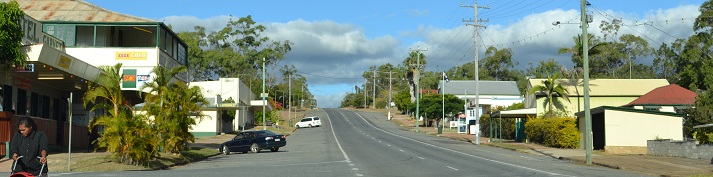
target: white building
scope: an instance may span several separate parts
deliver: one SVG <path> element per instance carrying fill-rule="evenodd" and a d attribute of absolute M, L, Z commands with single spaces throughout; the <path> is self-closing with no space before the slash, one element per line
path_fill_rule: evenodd
<path fill-rule="evenodd" d="M 197 86 L 201 88 L 203 94 L 210 104 L 201 111 L 206 117 L 190 131 L 197 136 L 212 136 L 218 134 L 241 130 L 246 127 L 249 128 L 254 125 L 254 112 L 262 112 L 262 100 L 257 100 L 255 94 L 251 92 L 250 88 L 243 83 L 239 78 L 221 78 L 217 81 L 207 81 L 191 82 L 190 86 Z M 223 111 L 236 111 L 234 115 L 227 115 L 234 118 L 234 119 L 224 117 Z M 230 98 L 236 103 L 223 103 Z M 267 112 L 273 108 L 268 104 L 266 104 Z"/>
<path fill-rule="evenodd" d="M 475 124 L 476 119 L 475 115 L 476 107 L 476 99 L 478 99 L 479 115 L 481 116 L 485 113 L 490 113 L 492 109 L 499 106 L 506 107 L 516 103 L 520 103 L 523 102 L 523 97 L 518 88 L 516 81 L 486 81 L 480 80 L 479 83 L 478 96 L 475 95 L 475 89 L 476 85 L 474 80 L 452 80 L 449 82 L 442 82 L 439 83 L 440 93 L 451 94 L 456 96 L 464 100 L 464 108 L 466 116 L 465 124 Z"/>

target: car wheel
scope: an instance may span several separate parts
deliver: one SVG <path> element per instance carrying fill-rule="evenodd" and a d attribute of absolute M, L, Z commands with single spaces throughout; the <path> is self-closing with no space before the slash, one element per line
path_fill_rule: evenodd
<path fill-rule="evenodd" d="M 300 127 L 299 125 L 295 125 L 295 126 L 298 130 Z"/>
<path fill-rule="evenodd" d="M 261 150 L 259 146 L 255 143 L 253 143 L 250 148 L 251 152 L 254 153 L 259 153 Z"/>
<path fill-rule="evenodd" d="M 312 127 L 311 123 L 310 125 L 308 125 L 309 128 L 313 128 Z"/>
<path fill-rule="evenodd" d="M 228 147 L 227 146 L 223 146 L 222 149 L 223 154 L 225 155 L 229 155 L 230 153 L 230 151 Z"/>
<path fill-rule="evenodd" d="M 274 147 L 272 148 L 271 149 L 272 152 L 277 152 L 279 149 L 279 147 Z"/>

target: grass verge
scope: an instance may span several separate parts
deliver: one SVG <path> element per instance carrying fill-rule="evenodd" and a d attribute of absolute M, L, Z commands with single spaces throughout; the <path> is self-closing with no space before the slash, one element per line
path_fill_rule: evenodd
<path fill-rule="evenodd" d="M 114 171 L 135 171 L 148 170 L 161 169 L 184 164 L 205 159 L 219 153 L 217 149 L 209 148 L 194 148 L 190 150 L 182 152 L 182 156 L 166 153 L 160 153 L 161 156 L 153 159 L 146 165 L 130 165 L 117 162 L 110 159 L 106 153 L 89 153 L 83 156 L 80 156 L 74 160 L 71 166 L 72 171 L 77 172 L 91 172 Z M 67 172 L 66 165 L 66 161 L 65 164 L 51 164 L 50 169 L 53 172 Z"/>

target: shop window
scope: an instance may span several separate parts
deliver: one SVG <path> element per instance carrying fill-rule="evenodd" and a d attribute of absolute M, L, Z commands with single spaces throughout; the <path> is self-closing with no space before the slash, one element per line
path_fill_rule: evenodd
<path fill-rule="evenodd" d="M 43 95 L 42 98 L 42 104 L 41 109 L 42 107 L 41 117 L 46 118 L 50 118 L 50 97 L 46 95 Z"/>
<path fill-rule="evenodd" d="M 27 115 L 27 95 L 26 90 L 22 89 L 18 89 L 17 93 L 17 100 L 16 109 L 17 107 L 16 114 L 19 115 Z"/>
<path fill-rule="evenodd" d="M 3 90 L 3 100 L 2 104 L 3 106 L 3 110 L 1 111 L 12 111 L 13 96 L 12 91 L 13 91 L 13 87 L 8 85 L 4 85 Z"/>
<path fill-rule="evenodd" d="M 52 119 L 57 120 L 59 123 L 60 121 L 60 108 L 61 108 L 60 104 L 60 100 L 58 98 L 54 98 L 53 100 L 52 109 Z"/>
<path fill-rule="evenodd" d="M 33 92 L 31 93 L 30 102 L 30 108 L 28 108 L 30 111 L 30 116 L 36 117 L 38 116 L 39 104 L 39 97 L 37 93 Z"/>

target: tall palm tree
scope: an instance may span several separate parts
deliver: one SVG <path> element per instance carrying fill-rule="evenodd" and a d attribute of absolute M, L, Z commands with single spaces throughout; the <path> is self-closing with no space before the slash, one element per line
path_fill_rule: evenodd
<path fill-rule="evenodd" d="M 101 134 L 101 139 L 97 140 L 98 148 L 106 148 L 113 158 L 117 159 L 121 162 L 132 164 L 142 164 L 146 162 L 156 154 L 153 149 L 154 145 L 149 141 L 152 137 L 152 133 L 147 129 L 147 125 L 143 117 L 135 117 L 132 112 L 131 107 L 126 103 L 122 94 L 120 83 L 123 78 L 118 74 L 122 65 L 123 64 L 119 63 L 113 66 L 103 66 L 99 67 L 104 71 L 97 79 L 95 84 L 90 84 L 88 90 L 83 96 L 83 100 L 85 108 L 91 105 L 91 111 L 104 111 L 107 113 L 92 118 L 89 125 L 91 131 L 94 127 L 101 126 L 105 129 Z"/>
<path fill-rule="evenodd" d="M 411 102 L 415 102 L 416 98 L 415 96 L 418 95 L 418 91 L 416 87 L 416 83 L 418 83 L 420 79 L 420 71 L 422 67 L 420 67 L 423 65 L 427 64 L 426 63 L 426 59 L 425 61 L 426 56 L 418 51 L 414 51 L 410 52 L 408 57 L 403 61 L 404 66 L 408 68 L 408 70 L 406 74 L 406 77 L 408 80 L 410 91 L 411 98 Z M 418 65 L 419 63 L 421 66 L 419 66 Z"/>
<path fill-rule="evenodd" d="M 577 35 L 576 37 L 573 37 L 575 44 L 573 47 L 569 48 L 563 47 L 558 50 L 558 54 L 563 54 L 568 53 L 572 54 L 571 59 L 575 65 L 574 68 L 582 68 L 583 66 L 583 53 L 582 55 L 583 47 L 582 39 L 581 35 Z M 608 43 L 596 43 L 592 40 L 594 36 L 593 34 L 588 34 L 590 40 L 588 40 L 589 42 L 589 56 L 596 55 L 602 52 L 597 48 L 600 46 L 604 45 L 608 45 Z"/>
<path fill-rule="evenodd" d="M 568 102 L 570 102 L 569 97 L 569 91 L 565 88 L 559 83 L 555 83 L 560 76 L 559 72 L 553 75 L 548 77 L 548 79 L 542 81 L 542 85 L 533 86 L 529 93 L 530 94 L 538 93 L 542 93 L 546 95 L 546 97 L 543 103 L 543 107 L 549 108 L 546 115 L 553 115 L 553 107 L 557 107 L 557 109 L 562 110 L 565 108 L 558 98 L 560 97 L 564 98 Z"/>

